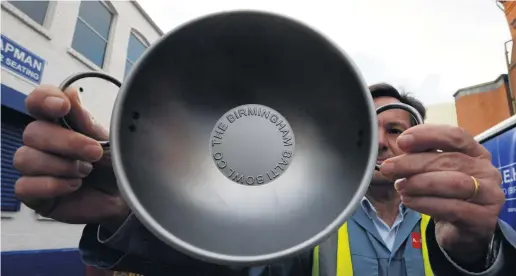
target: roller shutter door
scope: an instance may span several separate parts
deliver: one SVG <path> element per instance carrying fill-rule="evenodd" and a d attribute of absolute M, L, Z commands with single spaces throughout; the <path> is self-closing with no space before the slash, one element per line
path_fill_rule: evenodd
<path fill-rule="evenodd" d="M 16 123 L 16 121 L 8 122 L 9 118 L 5 118 L 7 121 L 2 121 L 1 128 L 1 211 L 6 211 L 15 212 L 20 210 L 20 201 L 15 197 L 14 188 L 15 183 L 20 176 L 20 174 L 13 166 L 13 156 L 17 149 L 22 146 L 22 137 L 25 124 L 21 123 Z"/>

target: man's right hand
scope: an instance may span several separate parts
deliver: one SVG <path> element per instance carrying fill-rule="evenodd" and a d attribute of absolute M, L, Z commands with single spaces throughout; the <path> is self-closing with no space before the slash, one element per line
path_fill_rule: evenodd
<path fill-rule="evenodd" d="M 111 226 L 117 225 L 125 219 L 129 213 L 129 209 L 119 194 L 116 183 L 116 179 L 113 172 L 109 152 L 104 152 L 98 140 L 108 140 L 108 131 L 95 121 L 81 104 L 78 92 L 73 88 L 69 88 L 64 93 L 54 86 L 39 86 L 27 98 L 25 103 L 29 112 L 36 120 L 27 126 L 23 135 L 24 146 L 16 151 L 13 162 L 15 167 L 23 176 L 16 182 L 15 189 L 16 195 L 23 203 L 43 216 L 67 223 L 81 224 L 96 223 Z M 57 120 L 68 114 L 79 133 L 65 128 L 57 124 Z"/>

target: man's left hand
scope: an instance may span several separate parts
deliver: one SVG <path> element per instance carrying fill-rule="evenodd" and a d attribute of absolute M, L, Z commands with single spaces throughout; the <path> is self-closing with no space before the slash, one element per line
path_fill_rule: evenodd
<path fill-rule="evenodd" d="M 435 231 L 437 241 L 450 257 L 460 263 L 469 263 L 478 261 L 488 253 L 488 247 L 496 228 L 499 213 L 504 203 L 505 197 L 501 187 L 502 180 L 500 171 L 492 165 L 490 153 L 470 135 L 461 128 L 444 125 L 421 124 L 407 130 L 397 138 L 398 147 L 405 153 L 387 160 L 382 164 L 380 173 L 392 180 L 403 179 L 396 183 L 396 188 L 406 206 L 421 213 L 429 215 L 434 219 L 436 227 Z M 475 190 L 475 179 L 479 188 Z"/>

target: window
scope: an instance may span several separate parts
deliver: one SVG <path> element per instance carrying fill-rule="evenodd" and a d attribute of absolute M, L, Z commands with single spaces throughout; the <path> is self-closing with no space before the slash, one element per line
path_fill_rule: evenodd
<path fill-rule="evenodd" d="M 10 4 L 14 6 L 40 25 L 43 25 L 45 20 L 49 4 L 49 1 L 9 1 Z"/>
<path fill-rule="evenodd" d="M 108 8 L 105 4 L 99 1 L 82 1 L 80 5 L 79 14 L 75 31 L 72 43 L 72 48 L 87 58 L 102 69 L 103 66 L 109 38 L 111 25 L 113 17 L 113 13 Z"/>
<path fill-rule="evenodd" d="M 125 76 L 127 76 L 130 71 L 131 70 L 133 65 L 136 61 L 147 48 L 148 47 L 144 42 L 143 44 L 142 39 L 140 39 L 134 34 L 136 33 L 131 33 L 129 40 L 127 55 L 125 70 Z"/>

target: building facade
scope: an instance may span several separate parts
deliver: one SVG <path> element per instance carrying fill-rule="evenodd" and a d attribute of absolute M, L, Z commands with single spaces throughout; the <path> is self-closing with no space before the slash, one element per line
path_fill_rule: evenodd
<path fill-rule="evenodd" d="M 471 134 L 476 135 L 481 133 L 513 115 L 514 113 L 510 94 L 508 74 L 502 74 L 493 81 L 480 84 L 460 89 L 454 94 L 457 113 L 458 124 Z"/>
<path fill-rule="evenodd" d="M 20 175 L 12 166 L 13 153 L 22 145 L 22 131 L 33 119 L 24 107 L 24 99 L 40 84 L 58 85 L 71 74 L 88 71 L 102 71 L 122 81 L 135 62 L 148 46 L 164 34 L 135 1 L 1 1 L 1 21 L 1 93 L 2 99 L 1 120 L 2 182 L 1 191 L 2 243 L 3 273 L 9 252 L 64 249 L 77 247 L 83 225 L 63 224 L 37 215 L 17 200 L 14 194 L 14 184 Z M 72 85 L 79 88 L 82 102 L 105 127 L 109 127 L 111 112 L 118 89 L 115 85 L 99 79 L 87 79 L 78 81 Z"/>
<path fill-rule="evenodd" d="M 506 67 L 506 73 L 502 74 L 492 81 L 474 85 L 460 89 L 454 94 L 455 100 L 458 125 L 473 135 L 477 135 L 496 125 L 506 119 L 516 114 L 516 46 L 513 42 L 516 37 L 516 2 L 510 1 L 495 0 L 496 5 L 500 8 L 501 12 L 500 16 L 505 16 L 507 20 L 510 37 L 503 46 L 505 46 Z"/>
<path fill-rule="evenodd" d="M 492 164 L 499 169 L 502 177 L 501 187 L 505 195 L 505 203 L 500 213 L 500 218 L 516 229 L 516 152 L 515 148 L 516 142 L 516 93 L 516 46 L 513 42 L 516 37 L 516 2 L 495 0 L 495 2 L 501 11 L 500 16 L 506 17 L 511 38 L 505 42 L 506 70 L 494 80 L 460 89 L 454 94 L 456 107 L 458 125 L 470 133 L 490 152 Z"/>
<path fill-rule="evenodd" d="M 432 104 L 427 106 L 427 114 L 426 118 L 425 123 L 436 124 L 444 124 L 448 125 L 457 126 L 458 124 L 455 103 L 453 102 L 445 102 L 443 103 Z"/>
<path fill-rule="evenodd" d="M 516 1 L 509 1 L 499 0 L 497 4 L 502 9 L 505 16 L 507 20 L 508 26 L 510 33 L 510 38 L 505 44 L 505 49 L 506 61 L 508 69 L 507 69 L 509 77 L 509 84 L 510 88 L 513 102 L 514 103 L 513 108 L 516 109 L 516 102 L 513 101 L 516 97 L 516 44 L 513 43 L 516 37 Z"/>

